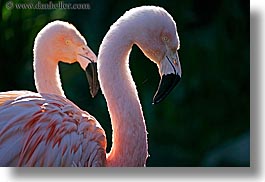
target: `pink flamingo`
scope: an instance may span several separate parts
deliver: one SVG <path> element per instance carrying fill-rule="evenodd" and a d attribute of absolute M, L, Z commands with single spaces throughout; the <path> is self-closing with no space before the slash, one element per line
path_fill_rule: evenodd
<path fill-rule="evenodd" d="M 136 44 L 150 60 L 157 64 L 161 78 L 159 86 L 152 103 L 159 103 L 165 98 L 178 82 L 181 76 L 181 68 L 177 52 L 179 45 L 179 40 L 175 23 L 171 15 L 162 8 L 153 6 L 144 6 L 130 9 L 112 25 L 105 36 L 99 49 L 98 60 L 98 69 L 99 83 L 106 100 L 111 119 L 113 131 L 113 145 L 111 150 L 107 157 L 106 166 L 145 166 L 148 154 L 147 143 L 147 133 L 142 110 L 135 84 L 130 73 L 129 66 L 129 55 L 133 45 Z"/>
<path fill-rule="evenodd" d="M 13 153 L 17 156 L 22 155 L 19 165 L 34 166 L 65 166 L 69 165 L 80 166 L 145 166 L 148 154 L 147 145 L 147 135 L 145 123 L 135 84 L 134 83 L 128 65 L 131 48 L 136 43 L 148 58 L 158 65 L 159 72 L 161 76 L 161 81 L 152 103 L 159 103 L 165 98 L 181 78 L 181 68 L 177 53 L 179 46 L 179 40 L 174 20 L 163 8 L 151 6 L 142 6 L 129 10 L 113 24 L 103 40 L 99 50 L 98 65 L 99 82 L 107 102 L 113 129 L 113 145 L 109 154 L 106 154 L 106 140 L 104 132 L 97 121 L 87 113 L 75 107 L 74 109 L 82 113 L 82 117 L 73 112 L 73 105 L 64 107 L 64 98 L 60 97 L 60 102 L 59 107 L 63 107 L 61 113 L 57 111 L 58 104 L 43 104 L 42 100 L 36 97 L 23 97 L 13 102 L 13 110 L 6 111 L 1 108 L 0 115 L 4 114 L 14 118 L 6 129 L 1 129 L 5 134 L 0 136 L 0 141 L 10 141 L 16 144 L 16 149 L 7 144 L 4 147 L 10 148 L 9 153 Z M 25 106 L 28 102 L 24 101 L 31 99 L 38 100 L 41 104 L 34 109 L 37 114 L 36 119 L 29 118 L 32 122 L 17 126 L 13 123 L 19 122 L 19 116 L 10 116 L 15 111 L 19 114 L 21 106 L 17 107 L 19 105 Z M 43 113 L 56 113 L 56 117 L 51 120 L 47 121 L 42 117 Z M 30 140 L 21 145 L 24 147 L 19 147 L 21 140 L 11 135 L 15 134 Z M 16 133 L 8 131 L 14 128 L 17 128 Z M 88 118 L 83 122 L 83 117 Z M 67 113 L 67 118 L 63 115 Z M 39 122 L 40 118 L 44 120 Z"/>
<path fill-rule="evenodd" d="M 38 34 L 34 43 L 34 72 L 35 84 L 39 93 L 35 93 L 30 91 L 16 91 L 0 92 L 0 166 L 68 166 L 74 164 L 64 159 L 76 151 L 78 143 L 71 142 L 76 136 L 71 133 L 76 122 L 81 121 L 83 122 L 80 129 L 100 130 L 94 122 L 88 122 L 92 117 L 86 113 L 82 111 L 70 101 L 66 99 L 61 84 L 58 66 L 58 62 L 62 61 L 69 64 L 78 62 L 86 72 L 89 83 L 92 96 L 94 97 L 98 90 L 97 73 L 95 62 L 97 58 L 87 45 L 86 41 L 74 26 L 66 22 L 60 21 L 54 21 L 45 26 Z M 57 147 L 61 142 L 65 142 L 64 148 Z M 61 159 L 57 157 L 59 149 L 62 153 Z M 64 138 L 58 138 L 59 136 L 66 135 Z M 86 155 L 90 155 L 87 151 Z"/>

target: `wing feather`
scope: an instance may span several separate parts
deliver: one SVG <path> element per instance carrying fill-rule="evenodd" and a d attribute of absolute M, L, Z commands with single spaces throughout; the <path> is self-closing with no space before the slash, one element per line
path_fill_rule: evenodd
<path fill-rule="evenodd" d="M 26 95 L 13 93 L 13 100 L 6 101 L 0 105 L 0 166 L 100 166 L 104 166 L 106 158 L 106 140 L 104 131 L 96 120 L 86 112 L 81 110 L 69 100 L 59 96 L 48 94 L 41 94 L 29 92 Z"/>
<path fill-rule="evenodd" d="M 5 145 L 5 147 L 1 148 L 0 149 L 2 158 L 1 156 L 0 160 L 0 164 L 4 164 L 5 167 L 8 163 L 10 167 L 14 167 L 17 165 L 14 162 L 17 157 L 18 157 L 20 150 L 19 148 L 13 147 L 15 146 L 19 146 L 21 142 L 21 136 L 19 135 L 15 135 L 14 137 L 10 137 L 6 142 L 13 144 L 11 145 Z"/>
<path fill-rule="evenodd" d="M 24 95 L 34 93 L 30 91 L 8 91 L 6 92 L 0 92 L 0 106 L 7 102 L 12 101 L 18 97 Z"/>

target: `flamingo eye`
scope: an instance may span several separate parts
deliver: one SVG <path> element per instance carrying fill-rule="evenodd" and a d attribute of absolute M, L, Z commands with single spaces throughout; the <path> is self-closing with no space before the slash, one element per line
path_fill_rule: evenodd
<path fill-rule="evenodd" d="M 163 36 L 162 39 L 164 42 L 168 42 L 169 40 L 170 39 L 166 36 Z"/>
<path fill-rule="evenodd" d="M 71 41 L 69 40 L 67 40 L 65 41 L 66 45 L 70 45 L 71 43 Z"/>

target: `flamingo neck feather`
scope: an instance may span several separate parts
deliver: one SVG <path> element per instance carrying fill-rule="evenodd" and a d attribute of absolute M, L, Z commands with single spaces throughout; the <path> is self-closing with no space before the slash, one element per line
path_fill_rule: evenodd
<path fill-rule="evenodd" d="M 131 36 L 127 33 L 126 26 L 112 26 L 110 30 L 104 38 L 99 50 L 98 65 L 99 82 L 103 93 L 106 99 L 112 125 L 113 135 L 112 139 L 113 141 L 111 150 L 109 154 L 107 154 L 107 166 L 145 166 L 146 160 L 148 155 L 147 148 L 147 135 L 145 122 L 141 106 L 135 84 L 131 75 L 129 67 L 129 54 L 134 43 L 133 36 Z"/>
<path fill-rule="evenodd" d="M 38 38 L 38 36 L 35 41 L 34 48 L 34 61 L 33 65 L 34 69 L 34 76 L 36 88 L 39 93 L 47 93 L 59 95 L 65 97 L 60 78 L 58 63 L 59 61 L 55 59 L 54 54 L 52 48 L 46 46 L 53 46 L 48 44 L 50 43 L 45 42 L 46 40 L 42 37 Z"/>

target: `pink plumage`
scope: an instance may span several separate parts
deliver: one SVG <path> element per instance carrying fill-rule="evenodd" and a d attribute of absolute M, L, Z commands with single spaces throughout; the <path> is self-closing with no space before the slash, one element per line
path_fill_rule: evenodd
<path fill-rule="evenodd" d="M 34 74 L 36 87 L 39 93 L 35 93 L 30 91 L 16 91 L 0 92 L 0 166 L 105 166 L 106 156 L 106 139 L 104 131 L 96 120 L 86 112 L 82 110 L 69 100 L 65 98 L 61 85 L 58 67 L 58 61 L 69 63 L 79 62 L 84 71 L 91 61 L 96 62 L 96 57 L 86 44 L 86 41 L 73 25 L 66 22 L 58 21 L 54 21 L 43 28 L 36 37 L 34 47 Z M 50 49 L 50 46 L 55 48 Z"/>
<path fill-rule="evenodd" d="M 8 123 L 0 122 L 1 129 L 0 136 L 0 154 L 1 152 L 0 162 L 1 166 L 104 166 L 106 158 L 106 143 L 104 130 L 97 123 L 95 118 L 79 108 L 73 103 L 63 97 L 53 94 L 41 94 L 32 92 L 17 97 L 16 99 L 5 102 L 1 107 L 0 113 L 1 117 L 1 121 L 8 121 Z"/>
<path fill-rule="evenodd" d="M 0 166 L 145 166 L 148 155 L 147 132 L 142 109 L 136 88 L 129 69 L 129 55 L 133 45 L 136 44 L 150 60 L 157 64 L 161 78 L 159 88 L 153 103 L 159 103 L 174 87 L 180 78 L 181 74 L 180 62 L 177 53 L 179 46 L 179 40 L 174 20 L 163 8 L 152 6 L 143 6 L 134 8 L 127 12 L 112 25 L 103 40 L 99 50 L 98 60 L 89 48 L 81 35 L 74 27 L 58 21 L 48 26 L 50 28 L 57 23 L 59 26 L 51 30 L 52 35 L 57 35 L 56 30 L 69 33 L 44 41 L 34 48 L 34 59 L 35 81 L 39 94 L 27 91 L 0 92 Z M 59 77 L 58 64 L 59 60 L 69 63 L 78 62 L 84 70 L 91 61 L 87 61 L 87 57 L 98 63 L 98 70 L 99 82 L 106 100 L 111 119 L 113 131 L 113 144 L 110 153 L 106 155 L 106 137 L 104 131 L 95 118 L 79 108 L 65 97 Z M 42 50 L 47 44 L 54 45 L 57 49 Z M 44 30 L 40 32 L 42 38 L 46 35 Z M 35 45 L 39 42 L 37 38 Z"/>

